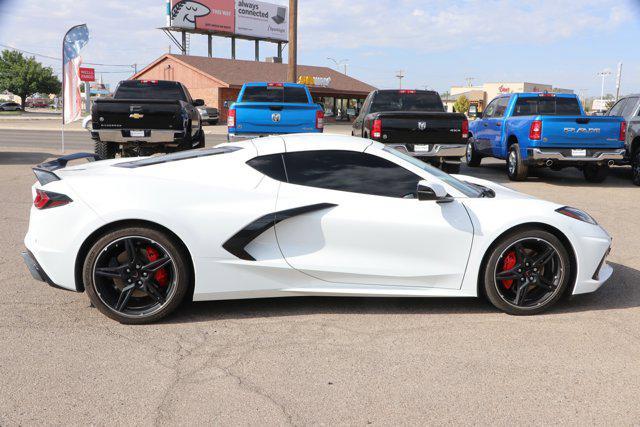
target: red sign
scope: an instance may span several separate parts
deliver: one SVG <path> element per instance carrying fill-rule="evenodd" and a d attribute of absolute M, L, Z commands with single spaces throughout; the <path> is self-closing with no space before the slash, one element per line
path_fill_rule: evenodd
<path fill-rule="evenodd" d="M 80 67 L 79 70 L 79 76 L 81 81 L 86 82 L 94 82 L 95 80 L 95 69 L 93 68 L 88 68 Z"/>
<path fill-rule="evenodd" d="M 233 33 L 235 29 L 235 0 L 171 0 L 170 18 L 171 26 L 187 29 L 194 29 L 207 31 Z"/>

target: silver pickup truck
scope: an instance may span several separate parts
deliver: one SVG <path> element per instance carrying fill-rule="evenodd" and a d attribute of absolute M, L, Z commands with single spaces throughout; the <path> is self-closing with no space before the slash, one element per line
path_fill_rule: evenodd
<path fill-rule="evenodd" d="M 626 137 L 625 141 L 626 155 L 623 164 L 631 164 L 632 168 L 632 179 L 634 184 L 640 186 L 640 94 L 633 94 L 624 97 L 617 101 L 607 113 L 610 116 L 620 116 L 624 118 L 627 123 Z"/>

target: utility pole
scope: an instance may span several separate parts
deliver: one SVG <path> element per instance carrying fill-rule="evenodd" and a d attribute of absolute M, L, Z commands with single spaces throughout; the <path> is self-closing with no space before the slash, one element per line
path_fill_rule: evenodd
<path fill-rule="evenodd" d="M 616 96 L 615 100 L 617 101 L 619 98 L 620 87 L 621 81 L 622 66 L 622 62 L 619 62 L 618 65 L 616 83 Z"/>
<path fill-rule="evenodd" d="M 297 17 L 298 13 L 297 9 L 298 5 L 298 0 L 289 0 L 289 37 L 288 80 L 293 83 L 297 83 Z"/>
<path fill-rule="evenodd" d="M 399 80 L 399 89 L 402 89 L 402 80 L 405 76 L 404 74 L 404 70 L 398 70 L 396 76 Z"/>
<path fill-rule="evenodd" d="M 463 80 L 465 80 L 467 84 L 467 87 L 472 87 L 472 83 L 475 78 L 471 77 L 467 77 Z"/>
<path fill-rule="evenodd" d="M 336 60 L 337 59 L 331 57 L 327 57 L 327 60 L 331 60 L 335 65 L 337 70 L 339 71 L 339 68 L 342 64 L 344 68 L 344 74 L 347 75 L 347 71 L 348 59 Z"/>
<path fill-rule="evenodd" d="M 604 82 L 606 77 L 611 75 L 612 74 L 610 70 L 609 69 L 605 69 L 602 71 L 596 74 L 602 78 L 601 95 L 601 100 L 604 99 Z"/>

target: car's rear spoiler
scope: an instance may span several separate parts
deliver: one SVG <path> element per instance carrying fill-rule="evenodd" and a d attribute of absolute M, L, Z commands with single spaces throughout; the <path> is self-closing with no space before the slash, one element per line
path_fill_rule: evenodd
<path fill-rule="evenodd" d="M 91 162 L 102 159 L 97 154 L 89 153 L 76 153 L 60 157 L 54 160 L 42 163 L 33 167 L 33 171 L 41 185 L 44 185 L 50 182 L 60 180 L 60 177 L 53 172 L 66 166 L 69 161 L 87 158 L 89 162 Z"/>

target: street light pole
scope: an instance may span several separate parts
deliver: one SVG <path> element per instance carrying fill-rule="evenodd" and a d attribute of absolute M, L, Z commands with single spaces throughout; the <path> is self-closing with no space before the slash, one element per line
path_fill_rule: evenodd
<path fill-rule="evenodd" d="M 297 83 L 297 17 L 298 13 L 297 8 L 298 4 L 298 0 L 289 0 L 289 46 L 288 79 L 290 82 Z"/>
<path fill-rule="evenodd" d="M 596 74 L 602 78 L 601 93 L 601 100 L 604 99 L 604 85 L 605 79 L 606 77 L 611 75 L 611 71 L 608 69 L 606 69 Z"/>

